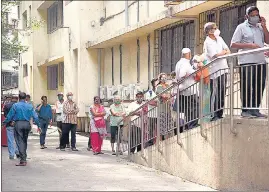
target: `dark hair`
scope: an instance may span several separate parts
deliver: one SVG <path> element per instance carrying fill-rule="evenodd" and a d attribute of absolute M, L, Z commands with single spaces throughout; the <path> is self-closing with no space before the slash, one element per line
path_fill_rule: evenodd
<path fill-rule="evenodd" d="M 45 97 L 47 100 L 47 96 L 42 96 L 41 99 L 42 101 Z"/>
<path fill-rule="evenodd" d="M 28 95 L 27 93 L 26 98 L 31 98 L 29 94 Z"/>
<path fill-rule="evenodd" d="M 259 9 L 255 6 L 250 6 L 252 7 L 247 8 L 247 14 L 248 16 L 251 12 L 255 11 L 258 11 L 259 13 Z"/>
<path fill-rule="evenodd" d="M 140 91 L 136 93 L 136 96 L 141 95 L 143 96 L 144 95 L 143 92 Z"/>
<path fill-rule="evenodd" d="M 24 92 L 20 92 L 19 95 L 19 99 L 21 100 L 25 100 L 26 98 L 26 93 Z"/>
<path fill-rule="evenodd" d="M 155 86 L 154 83 L 159 80 L 155 78 L 151 80 L 151 85 L 154 87 Z"/>

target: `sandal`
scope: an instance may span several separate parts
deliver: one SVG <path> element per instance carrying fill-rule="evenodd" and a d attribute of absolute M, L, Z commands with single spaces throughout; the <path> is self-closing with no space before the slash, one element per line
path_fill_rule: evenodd
<path fill-rule="evenodd" d="M 116 155 L 115 151 L 114 153 L 113 151 L 112 155 Z"/>
<path fill-rule="evenodd" d="M 98 154 L 105 154 L 102 152 L 98 152 Z"/>
<path fill-rule="evenodd" d="M 98 155 L 100 153 L 94 152 L 93 155 Z"/>

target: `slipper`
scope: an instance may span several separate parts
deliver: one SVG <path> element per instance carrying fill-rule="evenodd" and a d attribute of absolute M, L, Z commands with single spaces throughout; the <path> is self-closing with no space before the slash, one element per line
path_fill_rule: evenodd
<path fill-rule="evenodd" d="M 114 153 L 113 151 L 112 155 L 116 155 L 115 151 Z"/>

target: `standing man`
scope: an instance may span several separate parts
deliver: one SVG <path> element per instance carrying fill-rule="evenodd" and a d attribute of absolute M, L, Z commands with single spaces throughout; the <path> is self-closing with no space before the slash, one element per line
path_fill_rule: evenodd
<path fill-rule="evenodd" d="M 18 159 L 20 157 L 19 154 L 18 150 L 17 145 L 14 145 L 14 122 L 12 121 L 6 124 L 7 135 L 8 147 L 9 155 L 9 159 L 14 159 L 15 153 Z M 17 103 L 18 99 L 18 97 L 16 96 L 12 96 L 11 101 L 12 102 L 10 102 L 4 106 L 4 117 L 6 118 L 13 105 L 13 104 Z"/>
<path fill-rule="evenodd" d="M 8 114 L 6 119 L 4 120 L 3 124 L 7 124 L 9 122 L 14 121 L 15 123 L 15 140 L 17 144 L 19 152 L 20 159 L 20 163 L 15 165 L 18 166 L 26 166 L 27 162 L 26 160 L 27 156 L 26 149 L 27 151 L 27 141 L 29 132 L 31 128 L 30 124 L 30 120 L 33 116 L 33 118 L 39 129 L 39 127 L 40 127 L 37 115 L 32 106 L 26 103 L 25 98 L 26 100 L 26 95 L 24 92 L 20 92 L 19 97 L 19 102 L 14 104 Z"/>
<path fill-rule="evenodd" d="M 185 122 L 187 122 L 186 129 L 190 129 L 198 126 L 199 109 L 198 100 L 198 84 L 196 84 L 195 77 L 190 75 L 196 71 L 193 68 L 190 63 L 191 55 L 191 50 L 188 48 L 183 48 L 182 51 L 182 58 L 177 62 L 175 71 L 176 73 L 176 78 L 178 82 L 185 78 L 187 78 L 179 85 L 178 89 L 180 90 L 180 94 L 179 98 L 177 97 L 173 106 L 173 110 L 177 112 L 178 113 L 184 113 L 185 118 Z M 180 106 L 177 106 L 177 100 L 178 98 L 179 102 Z M 177 120 L 180 121 L 180 119 Z"/>
<path fill-rule="evenodd" d="M 60 149 L 60 143 L 62 135 L 62 122 L 64 117 L 62 116 L 64 115 L 63 112 L 64 96 L 63 93 L 58 93 L 58 99 L 55 104 L 55 110 L 57 126 L 59 135 L 59 147 L 55 148 L 58 149 Z M 69 148 L 70 148 L 69 141 L 69 136 L 68 138 L 68 142 L 66 147 Z"/>
<path fill-rule="evenodd" d="M 221 59 L 216 61 L 215 62 L 215 63 L 209 67 L 210 73 L 210 77 L 211 99 L 211 109 L 213 116 L 211 120 L 212 121 L 214 121 L 222 118 L 225 98 L 226 87 L 226 83 L 228 68 L 227 60 L 225 59 Z M 227 45 L 224 41 L 222 37 L 220 37 L 220 30 L 218 29 L 216 24 L 212 22 L 208 22 L 210 23 L 205 24 L 204 29 L 207 36 L 205 41 L 204 44 L 204 49 L 203 47 L 208 62 L 210 62 L 218 57 L 230 54 L 230 51 Z"/>
<path fill-rule="evenodd" d="M 77 115 L 79 111 L 79 110 L 76 103 L 73 100 L 73 94 L 74 93 L 70 92 L 66 94 L 67 98 L 67 101 L 64 102 L 63 107 L 64 119 L 62 123 L 62 135 L 61 139 L 60 146 L 61 151 L 64 151 L 66 146 L 68 143 L 69 132 L 71 131 L 71 147 L 72 151 L 78 151 L 76 148 L 76 137 L 77 119 Z"/>
<path fill-rule="evenodd" d="M 266 73 L 266 61 L 264 53 L 260 52 L 261 53 L 247 54 L 238 56 L 238 62 L 241 67 L 240 74 L 241 93 L 242 107 L 242 111 L 241 115 L 248 118 L 253 117 L 267 117 L 260 113 L 258 109 L 261 103 L 264 89 L 265 89 Z M 266 26 L 266 22 L 265 18 L 259 15 L 259 10 L 256 6 L 252 6 L 246 9 L 246 18 L 245 22 L 237 26 L 232 38 L 231 43 L 231 47 L 239 50 L 238 52 L 260 48 L 264 47 L 264 43 L 269 43 L 269 34 L 268 30 Z"/>
<path fill-rule="evenodd" d="M 47 132 L 48 127 L 49 123 L 51 127 L 52 123 L 52 110 L 50 105 L 48 104 L 47 103 L 47 96 L 42 96 L 41 99 L 41 104 L 38 105 L 36 109 L 36 111 L 37 111 L 40 124 L 41 129 L 40 138 L 40 143 L 41 149 L 43 149 L 48 148 L 45 145 L 46 132 Z"/>

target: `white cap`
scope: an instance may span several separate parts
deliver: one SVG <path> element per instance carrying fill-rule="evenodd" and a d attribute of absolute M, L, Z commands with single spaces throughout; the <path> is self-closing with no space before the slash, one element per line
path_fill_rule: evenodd
<path fill-rule="evenodd" d="M 192 51 L 188 48 L 183 48 L 182 50 L 182 54 L 190 53 Z"/>

